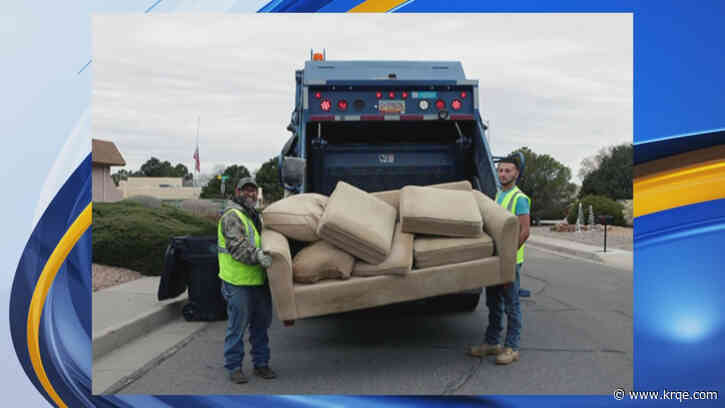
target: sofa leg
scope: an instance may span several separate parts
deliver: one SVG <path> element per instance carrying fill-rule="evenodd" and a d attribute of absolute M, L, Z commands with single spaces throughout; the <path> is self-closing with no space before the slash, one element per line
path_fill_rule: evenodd
<path fill-rule="evenodd" d="M 293 326 L 295 322 L 295 320 L 284 320 L 283 323 L 285 327 Z"/>

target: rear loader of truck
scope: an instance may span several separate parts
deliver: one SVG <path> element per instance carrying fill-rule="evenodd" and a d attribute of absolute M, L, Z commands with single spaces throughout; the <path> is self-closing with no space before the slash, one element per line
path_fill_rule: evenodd
<path fill-rule="evenodd" d="M 478 81 L 466 78 L 460 61 L 328 61 L 320 58 L 306 61 L 304 69 L 296 71 L 295 104 L 288 130 L 293 134 L 283 148 L 279 161 L 281 181 L 287 194 L 310 192 L 330 195 L 338 181 L 344 181 L 368 192 L 398 189 L 408 185 L 427 185 L 464 180 L 469 180 L 474 188 L 493 198 L 498 186 L 493 158 L 486 139 L 486 124 L 482 121 L 479 110 Z M 481 289 L 456 295 L 461 305 L 475 309 Z"/>

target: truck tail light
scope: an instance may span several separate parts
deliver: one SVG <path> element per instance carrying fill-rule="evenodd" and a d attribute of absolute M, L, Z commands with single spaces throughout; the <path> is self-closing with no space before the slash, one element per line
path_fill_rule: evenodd
<path fill-rule="evenodd" d="M 462 106 L 462 102 L 460 100 L 456 99 L 454 99 L 451 103 L 451 108 L 454 110 L 460 110 Z"/>
<path fill-rule="evenodd" d="M 388 95 L 390 99 L 394 99 L 395 97 L 395 92 L 390 91 Z"/>
<path fill-rule="evenodd" d="M 439 110 L 441 110 L 445 109 L 446 105 L 444 101 L 442 99 L 438 99 L 435 103 L 435 107 Z"/>
<path fill-rule="evenodd" d="M 379 91 L 377 92 L 376 93 L 376 98 L 378 99 L 382 99 L 383 94 L 381 94 L 383 93 Z"/>
<path fill-rule="evenodd" d="M 467 92 L 465 91 L 461 91 L 460 94 L 461 99 L 465 99 L 467 96 Z"/>
<path fill-rule="evenodd" d="M 346 111 L 348 107 L 348 103 L 347 101 L 343 99 L 344 100 L 340 100 L 337 102 L 337 106 L 340 111 Z"/>
<path fill-rule="evenodd" d="M 326 99 L 325 99 L 320 102 L 320 107 L 324 112 L 330 111 L 332 104 L 330 100 Z"/>
<path fill-rule="evenodd" d="M 315 92 L 314 95 L 314 97 L 317 99 L 321 99 L 322 95 L 321 92 L 317 91 L 319 92 Z"/>
<path fill-rule="evenodd" d="M 408 92 L 403 91 L 401 94 L 401 95 L 403 99 L 407 99 L 408 97 Z"/>

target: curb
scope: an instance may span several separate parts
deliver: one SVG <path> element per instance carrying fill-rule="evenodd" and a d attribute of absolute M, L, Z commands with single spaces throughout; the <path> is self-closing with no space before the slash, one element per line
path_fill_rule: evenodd
<path fill-rule="evenodd" d="M 546 249 L 569 254 L 575 256 L 599 262 L 602 262 L 602 259 L 594 252 L 581 249 L 572 248 L 564 246 L 549 243 L 542 240 L 538 240 L 532 236 L 530 236 L 526 243 L 531 245 L 535 247 L 540 247 Z"/>
<path fill-rule="evenodd" d="M 187 299 L 187 295 L 176 300 L 166 303 L 158 305 L 151 310 L 125 322 L 119 324 L 105 329 L 98 333 L 93 333 L 92 345 L 93 351 L 92 355 L 94 360 L 106 355 L 112 351 L 137 338 L 152 331 L 156 328 L 182 316 L 181 309 Z"/>
<path fill-rule="evenodd" d="M 146 374 L 152 369 L 175 354 L 198 336 L 202 331 L 206 330 L 210 322 L 199 322 L 203 323 L 191 333 L 157 355 L 140 367 L 136 369 L 129 374 L 121 378 L 98 394 L 119 394 L 125 388 Z"/>

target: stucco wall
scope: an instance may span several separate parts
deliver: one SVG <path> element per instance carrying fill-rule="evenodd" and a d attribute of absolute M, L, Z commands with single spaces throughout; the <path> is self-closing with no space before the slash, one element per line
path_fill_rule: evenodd
<path fill-rule="evenodd" d="M 114 202 L 122 199 L 122 193 L 115 185 L 110 175 L 110 167 L 108 166 L 92 165 L 92 200 L 98 202 Z"/>
<path fill-rule="evenodd" d="M 128 180 L 122 181 L 119 186 L 122 192 L 123 198 L 126 198 L 138 195 L 145 195 L 155 197 L 164 200 L 195 199 L 199 198 L 201 187 L 182 187 L 182 178 L 152 177 L 129 177 Z M 169 187 L 161 187 L 162 184 Z"/>

